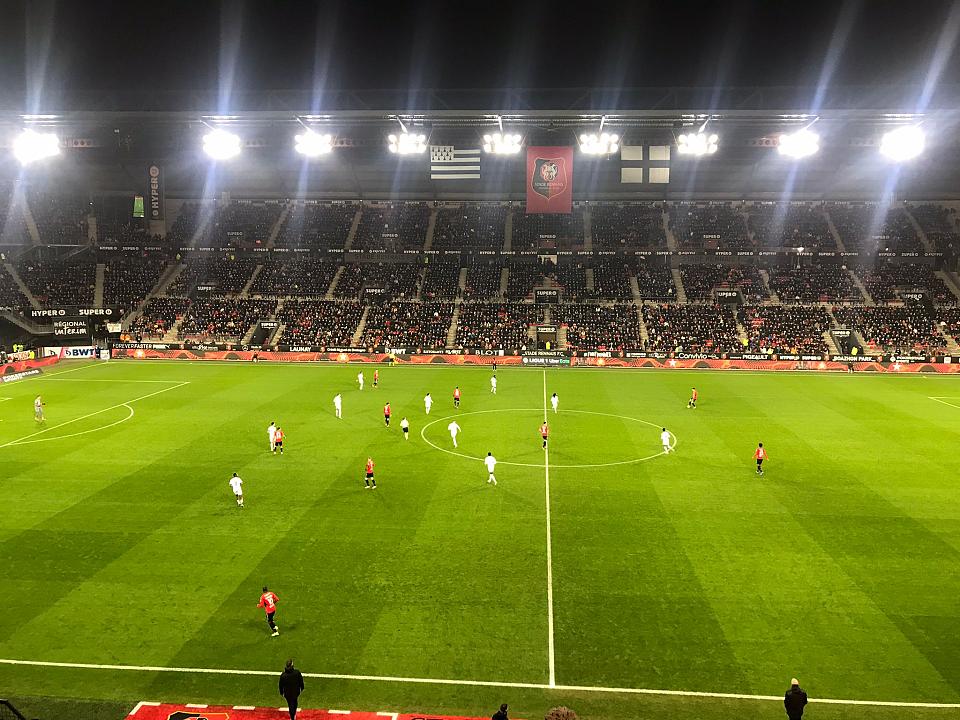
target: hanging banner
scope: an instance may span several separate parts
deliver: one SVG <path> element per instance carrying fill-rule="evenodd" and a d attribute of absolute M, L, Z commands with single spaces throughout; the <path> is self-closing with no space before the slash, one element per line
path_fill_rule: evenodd
<path fill-rule="evenodd" d="M 569 146 L 533 146 L 527 148 L 527 166 L 526 213 L 531 214 L 568 214 L 572 212 L 572 190 L 573 148 Z"/>
<path fill-rule="evenodd" d="M 148 174 L 149 220 L 164 220 L 164 193 L 162 172 L 162 168 L 157 165 L 150 165 L 148 169 Z"/>

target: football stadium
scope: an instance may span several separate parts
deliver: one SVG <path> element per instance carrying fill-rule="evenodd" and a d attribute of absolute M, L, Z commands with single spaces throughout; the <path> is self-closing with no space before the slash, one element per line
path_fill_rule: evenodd
<path fill-rule="evenodd" d="M 237 65 L 282 11 L 250 2 L 195 10 L 213 49 L 173 37 L 188 3 L 158 11 L 181 64 L 219 56 L 218 87 L 118 86 L 125 73 L 174 72 L 127 33 L 142 9 L 111 24 L 113 56 L 145 67 L 113 70 L 102 88 L 58 76 L 94 18 L 66 3 L 11 4 L 4 17 L 15 30 L 0 57 L 19 78 L 0 92 L 0 559 L 7 603 L 0 624 L 0 720 L 497 719 L 595 720 L 773 718 L 937 720 L 960 717 L 960 164 L 959 5 L 931 3 L 921 62 L 896 82 L 835 83 L 845 48 L 868 29 L 920 42 L 877 4 L 822 4 L 797 26 L 823 45 L 810 85 L 742 85 L 718 75 L 708 84 L 604 85 L 482 84 L 461 64 L 445 90 L 392 79 L 383 87 L 265 90 L 224 71 L 225 56 Z M 879 68 L 908 62 L 892 45 L 856 57 Z M 725 43 L 754 25 L 732 8 Z M 325 7 L 305 54 L 321 53 Z"/>

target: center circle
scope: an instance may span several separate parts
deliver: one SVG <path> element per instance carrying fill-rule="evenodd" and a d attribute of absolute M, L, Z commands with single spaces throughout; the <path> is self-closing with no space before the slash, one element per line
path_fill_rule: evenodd
<path fill-rule="evenodd" d="M 634 464 L 664 455 L 659 436 L 662 425 L 638 418 L 605 412 L 565 409 L 556 414 L 548 413 L 547 421 L 551 425 L 549 466 L 553 468 L 593 468 Z M 544 417 L 543 408 L 514 408 L 510 409 L 493 409 L 456 413 L 432 420 L 422 427 L 420 434 L 425 443 L 439 451 L 479 463 L 490 450 L 502 465 L 543 468 L 545 463 L 538 428 Z M 529 414 L 529 421 L 525 421 L 523 436 L 529 438 L 529 449 L 513 459 L 502 459 L 503 452 L 497 449 L 503 445 L 502 438 L 516 428 L 487 424 L 483 429 L 481 441 L 493 435 L 481 449 L 477 448 L 476 427 L 470 423 L 463 425 L 457 439 L 459 447 L 454 448 L 447 430 L 448 421 L 473 416 L 481 416 L 496 413 Z M 567 462 L 565 458 L 596 444 L 600 438 L 618 430 L 628 436 L 627 443 L 631 442 L 640 430 L 628 430 L 635 424 L 643 427 L 643 438 L 638 438 L 640 451 L 624 459 L 616 458 L 602 462 Z M 585 426 L 586 416 L 594 416 L 607 420 L 598 430 L 595 422 Z M 437 425 L 433 440 L 428 436 L 428 430 Z M 671 432 L 671 448 L 675 447 L 677 439 Z"/>

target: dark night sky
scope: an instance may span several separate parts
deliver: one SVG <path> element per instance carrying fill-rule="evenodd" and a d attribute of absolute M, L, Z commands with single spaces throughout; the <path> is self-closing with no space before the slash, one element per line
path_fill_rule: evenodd
<path fill-rule="evenodd" d="M 647 85 L 814 85 L 834 37 L 839 58 L 833 84 L 923 82 L 944 26 L 949 26 L 952 2 L 868 0 L 864 2 L 699 2 L 676 0 L 625 3 L 499 2 L 404 3 L 363 0 L 318 3 L 188 0 L 124 1 L 74 0 L 67 2 L 0 0 L 0 89 L 18 95 L 41 79 L 44 104 L 52 108 L 59 88 L 108 89 L 151 86 L 163 89 L 211 89 L 230 78 L 237 89 L 329 88 L 642 86 Z M 960 82 L 960 52 L 951 51 L 941 81 Z"/>

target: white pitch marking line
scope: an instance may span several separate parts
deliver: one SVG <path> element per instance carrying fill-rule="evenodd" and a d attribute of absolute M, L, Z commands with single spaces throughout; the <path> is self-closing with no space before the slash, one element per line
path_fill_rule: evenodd
<path fill-rule="evenodd" d="M 200 709 L 204 709 L 208 707 L 210 707 L 206 704 L 192 704 L 188 703 L 184 705 L 184 706 L 188 708 Z"/>
<path fill-rule="evenodd" d="M 161 703 L 155 702 L 139 701 L 129 714 L 128 717 L 132 717 L 143 707 L 148 706 L 155 707 L 160 706 Z"/>
<path fill-rule="evenodd" d="M 483 459 L 440 447 L 429 440 L 425 434 L 426 429 L 440 422 L 453 417 L 461 417 L 469 415 L 506 412 L 540 412 L 540 408 L 513 408 L 501 409 L 494 409 L 459 413 L 438 418 L 426 424 L 421 430 L 421 437 L 430 447 L 445 453 L 473 461 L 479 461 Z M 597 468 L 637 464 L 666 454 L 662 451 L 650 455 L 627 460 L 602 463 L 568 464 L 553 464 L 553 468 L 572 469 Z M 640 419 L 609 413 L 594 411 L 566 409 L 564 413 L 573 413 L 606 416 L 640 423 L 653 427 L 661 427 L 663 425 Z M 498 464 L 513 466 L 541 468 L 541 463 L 527 463 L 498 460 Z M 673 439 L 672 449 L 676 447 L 677 439 L 673 432 L 669 433 Z"/>
<path fill-rule="evenodd" d="M 330 714 L 338 714 L 347 715 L 351 714 L 351 711 L 347 710 L 339 710 L 329 709 L 326 711 Z"/>
<path fill-rule="evenodd" d="M 87 418 L 143 400 L 170 390 L 178 389 L 189 383 L 187 382 L 181 382 L 179 384 L 150 393 L 131 400 L 126 401 L 73 419 L 35 432 L 21 438 L 0 445 L 0 449 L 13 445 L 23 443 L 31 438 Z"/>
<path fill-rule="evenodd" d="M 145 380 L 141 379 L 137 380 L 117 379 L 98 379 L 84 378 L 68 379 L 52 377 L 49 380 L 64 382 L 96 382 L 105 383 L 128 384 L 172 384 L 178 382 L 188 382 L 190 381 L 167 380 Z"/>
<path fill-rule="evenodd" d="M 953 408 L 960 409 L 960 405 L 954 404 L 946 401 L 951 399 L 956 400 L 960 400 L 960 397 L 948 396 L 928 396 L 928 398 L 935 401 Z"/>
<path fill-rule="evenodd" d="M 382 682 L 543 690 L 611 694 L 624 694 L 689 697 L 704 697 L 732 699 L 774 701 L 782 702 L 783 695 L 765 695 L 679 690 L 563 685 L 550 686 L 543 683 L 440 679 L 393 676 L 372 676 L 331 673 L 305 673 L 304 677 L 315 679 Z M 58 668 L 124 671 L 268 677 L 276 677 L 276 670 L 253 670 L 96 664 L 8 659 L 0 658 L 0 664 Z M 809 702 L 829 704 L 946 709 L 960 708 L 960 703 L 912 702 L 814 698 Z M 160 704 L 143 702 L 139 705 L 158 705 Z"/>
<path fill-rule="evenodd" d="M 122 407 L 126 407 L 130 413 L 127 416 L 109 424 L 80 432 L 46 438 L 42 438 L 34 440 L 25 440 L 13 443 L 16 445 L 21 445 L 60 440 L 83 435 L 108 429 L 113 426 L 121 424 L 133 418 L 135 413 L 132 407 L 125 403 Z"/>
<path fill-rule="evenodd" d="M 237 710 L 242 710 L 251 711 L 256 710 L 256 706 L 238 706 L 234 705 L 236 706 L 232 706 L 232 709 Z"/>
<path fill-rule="evenodd" d="M 551 688 L 556 685 L 555 676 L 554 608 L 552 564 L 552 540 L 550 494 L 549 459 L 549 444 L 544 449 L 545 493 L 546 523 L 546 536 L 548 614 L 548 650 L 549 684 Z M 543 378 L 543 402 L 544 422 L 547 423 L 547 403 L 546 374 L 544 369 L 542 374 Z"/>
<path fill-rule="evenodd" d="M 391 718 L 391 720 L 397 720 L 399 716 L 399 713 L 391 712 L 377 712 L 376 715 Z"/>

